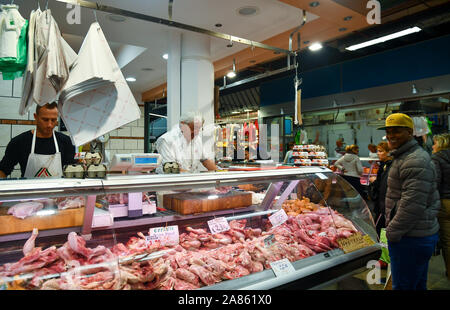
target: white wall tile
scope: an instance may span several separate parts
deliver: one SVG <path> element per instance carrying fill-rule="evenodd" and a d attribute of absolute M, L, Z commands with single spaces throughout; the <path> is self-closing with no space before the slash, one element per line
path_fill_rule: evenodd
<path fill-rule="evenodd" d="M 109 132 L 110 137 L 118 136 L 118 130 L 113 130 Z"/>
<path fill-rule="evenodd" d="M 117 152 L 117 154 L 130 154 L 130 150 L 120 149 L 118 149 Z"/>
<path fill-rule="evenodd" d="M 121 139 L 112 139 L 108 142 L 109 144 L 108 149 L 112 150 L 116 149 L 123 149 L 124 147 L 123 140 Z"/>
<path fill-rule="evenodd" d="M 13 83 L 13 96 L 16 97 L 21 97 L 22 95 L 22 77 L 15 79 Z"/>
<path fill-rule="evenodd" d="M 140 127 L 132 127 L 131 136 L 134 137 L 144 137 L 144 128 Z"/>
<path fill-rule="evenodd" d="M 138 127 L 138 120 L 134 120 L 136 121 L 131 122 L 126 125 L 126 127 L 131 127 L 129 128 L 134 127 Z"/>
<path fill-rule="evenodd" d="M 28 120 L 28 113 L 23 116 L 19 115 L 19 112 L 20 98 L 10 98 L 0 97 L 0 118 L 5 119 L 11 119 Z"/>
<path fill-rule="evenodd" d="M 125 139 L 124 142 L 124 148 L 128 150 L 133 150 L 137 148 L 137 140 Z"/>
<path fill-rule="evenodd" d="M 0 160 L 3 158 L 6 150 L 6 147 L 2 147 L 4 146 L 0 147 Z"/>
<path fill-rule="evenodd" d="M 11 138 L 11 125 L 7 124 L 0 124 L 0 146 L 6 146 L 9 142 Z"/>
<path fill-rule="evenodd" d="M 141 150 L 143 153 L 144 149 L 144 140 L 137 140 L 137 148 Z"/>
<path fill-rule="evenodd" d="M 26 131 L 31 130 L 36 128 L 36 126 L 32 125 L 12 125 L 11 136 L 12 137 L 14 137 Z"/>
<path fill-rule="evenodd" d="M 12 94 L 12 81 L 10 80 L 3 80 L 3 78 L 1 74 L 0 75 L 0 96 L 11 96 Z"/>
<path fill-rule="evenodd" d="M 144 127 L 145 125 L 145 120 L 146 119 L 142 118 L 138 120 L 138 127 Z"/>
<path fill-rule="evenodd" d="M 125 127 L 117 129 L 117 135 L 121 137 L 127 137 L 131 136 L 131 128 L 129 127 Z"/>

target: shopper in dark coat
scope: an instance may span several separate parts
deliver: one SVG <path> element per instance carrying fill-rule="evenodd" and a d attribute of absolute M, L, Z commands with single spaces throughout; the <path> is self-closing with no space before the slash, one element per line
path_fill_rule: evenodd
<path fill-rule="evenodd" d="M 377 173 L 376 179 L 371 182 L 369 191 L 370 197 L 374 202 L 374 211 L 376 227 L 377 234 L 380 235 L 381 228 L 385 228 L 385 202 L 387 187 L 387 182 L 389 170 L 392 162 L 392 157 L 389 156 L 389 148 L 387 142 L 380 142 L 377 147 L 377 152 L 380 162 L 379 167 Z"/>
<path fill-rule="evenodd" d="M 427 290 L 428 265 L 437 243 L 439 227 L 437 216 L 440 206 L 439 194 L 436 184 L 436 171 L 430 156 L 417 142 L 413 137 L 413 120 L 408 116 L 401 113 L 396 113 L 389 116 L 386 120 L 386 126 L 381 129 L 386 129 L 386 134 L 393 159 L 389 172 L 385 205 L 386 211 L 386 232 L 391 263 L 391 268 L 393 283 L 393 289 L 406 290 Z"/>
<path fill-rule="evenodd" d="M 437 178 L 437 186 L 440 194 L 441 202 L 441 209 L 438 215 L 438 218 L 440 226 L 440 238 L 446 269 L 446 275 L 450 281 L 450 134 L 446 134 L 438 135 L 433 138 L 434 143 L 433 148 L 433 153 L 432 158 L 436 168 Z"/>

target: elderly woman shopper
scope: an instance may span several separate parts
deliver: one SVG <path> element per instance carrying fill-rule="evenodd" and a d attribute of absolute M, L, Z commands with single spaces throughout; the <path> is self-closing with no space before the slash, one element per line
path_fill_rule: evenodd
<path fill-rule="evenodd" d="M 437 176 L 437 186 L 440 194 L 441 202 L 441 208 L 438 214 L 438 218 L 440 226 L 440 232 L 439 230 L 441 244 L 446 268 L 446 275 L 450 281 L 450 204 L 450 133 L 445 134 L 437 135 L 433 138 L 434 143 L 432 147 L 433 150 L 432 159 L 435 165 Z"/>

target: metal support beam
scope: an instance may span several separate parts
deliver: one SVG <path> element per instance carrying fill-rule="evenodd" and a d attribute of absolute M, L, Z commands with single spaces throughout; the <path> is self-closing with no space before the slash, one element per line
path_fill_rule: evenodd
<path fill-rule="evenodd" d="M 75 5 L 86 8 L 109 13 L 133 18 L 151 22 L 181 29 L 195 32 L 239 43 L 251 46 L 252 48 L 257 47 L 282 53 L 289 55 L 293 55 L 294 53 L 288 50 L 275 47 L 258 42 L 246 39 L 201 28 L 160 18 L 125 10 L 99 4 L 98 3 L 80 0 L 56 0 L 54 1 Z"/>

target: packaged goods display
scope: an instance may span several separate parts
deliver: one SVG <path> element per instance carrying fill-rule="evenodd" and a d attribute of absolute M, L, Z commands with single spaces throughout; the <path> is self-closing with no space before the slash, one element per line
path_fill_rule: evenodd
<path fill-rule="evenodd" d="M 329 163 L 327 158 L 328 158 L 324 147 L 319 145 L 294 145 L 292 156 L 294 160 L 294 164 L 297 166 L 328 166 Z"/>

